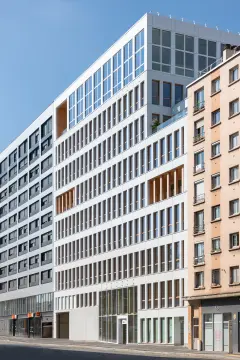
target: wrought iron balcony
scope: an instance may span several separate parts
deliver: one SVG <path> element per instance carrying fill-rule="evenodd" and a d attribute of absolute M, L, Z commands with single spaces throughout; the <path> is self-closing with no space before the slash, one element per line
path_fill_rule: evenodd
<path fill-rule="evenodd" d="M 193 109 L 194 113 L 195 113 L 205 108 L 205 101 L 201 101 L 203 102 L 198 102 L 194 105 Z"/>
<path fill-rule="evenodd" d="M 196 134 L 193 138 L 193 143 L 196 143 L 200 141 L 205 139 L 205 132 L 200 132 L 202 133 Z"/>
<path fill-rule="evenodd" d="M 193 201 L 194 204 L 199 204 L 205 201 L 205 194 L 202 194 L 194 196 Z"/>
<path fill-rule="evenodd" d="M 205 227 L 204 224 L 200 224 L 198 225 L 194 225 L 193 230 L 194 234 L 204 233 L 203 232 L 205 231 Z"/>
<path fill-rule="evenodd" d="M 195 256 L 193 260 L 194 265 L 203 265 L 205 262 L 205 256 L 203 255 L 199 255 L 201 256 Z"/>
<path fill-rule="evenodd" d="M 193 169 L 193 173 L 196 174 L 205 170 L 205 164 L 203 163 L 199 163 L 201 164 L 194 165 Z"/>

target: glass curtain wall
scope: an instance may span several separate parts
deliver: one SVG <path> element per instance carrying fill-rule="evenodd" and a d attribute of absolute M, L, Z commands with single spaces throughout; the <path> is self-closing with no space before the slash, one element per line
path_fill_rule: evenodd
<path fill-rule="evenodd" d="M 137 343 L 137 287 L 131 287 L 129 288 L 124 288 L 99 292 L 99 340 L 101 341 L 112 342 L 117 343 L 117 315 L 126 315 L 128 318 L 128 343 Z"/>

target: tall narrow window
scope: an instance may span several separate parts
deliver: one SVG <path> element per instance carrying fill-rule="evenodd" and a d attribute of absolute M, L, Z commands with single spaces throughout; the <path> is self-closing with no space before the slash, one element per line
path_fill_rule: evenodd
<path fill-rule="evenodd" d="M 118 53 L 113 56 L 113 94 L 114 94 L 121 89 L 121 50 L 119 50 Z"/>
<path fill-rule="evenodd" d="M 101 69 L 100 69 L 94 73 L 94 109 L 95 109 L 101 105 Z"/>
<path fill-rule="evenodd" d="M 131 39 L 124 47 L 124 82 L 124 86 L 128 84 L 132 80 L 133 74 L 132 76 L 133 71 L 132 66 L 133 68 L 132 62 L 133 56 L 132 41 Z"/>
<path fill-rule="evenodd" d="M 144 70 L 144 29 L 135 36 L 135 77 L 136 77 L 141 74 Z"/>
<path fill-rule="evenodd" d="M 92 77 L 90 77 L 85 83 L 85 116 L 86 116 L 92 112 Z"/>
<path fill-rule="evenodd" d="M 111 60 L 108 60 L 103 66 L 103 100 L 104 102 L 111 97 Z"/>

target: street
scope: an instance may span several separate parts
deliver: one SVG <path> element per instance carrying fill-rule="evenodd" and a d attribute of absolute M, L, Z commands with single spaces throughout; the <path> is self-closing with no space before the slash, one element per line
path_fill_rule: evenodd
<path fill-rule="evenodd" d="M 100 359 L 109 360 L 138 360 L 169 359 L 174 359 L 170 357 L 165 357 L 157 356 L 159 357 L 134 355 L 112 354 L 102 353 L 81 351 L 61 350 L 52 349 L 40 347 L 21 346 L 11 345 L 0 345 L 0 359 L 9 360 L 17 359 L 20 360 L 24 360 L 28 359 L 35 360 L 43 360 L 41 359 L 50 360 L 75 360 L 79 359 L 84 360 L 102 360 Z M 181 357 L 173 358 L 176 359 L 184 359 Z M 200 359 L 198 356 L 198 360 Z M 193 358 L 190 359 L 194 360 Z"/>

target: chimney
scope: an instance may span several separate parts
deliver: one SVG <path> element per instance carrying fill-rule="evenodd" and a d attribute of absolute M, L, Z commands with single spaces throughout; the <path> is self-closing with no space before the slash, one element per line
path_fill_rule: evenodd
<path fill-rule="evenodd" d="M 225 61 L 232 56 L 238 51 L 240 50 L 240 47 L 238 46 L 233 45 L 229 44 L 226 44 L 223 51 L 223 61 Z"/>

